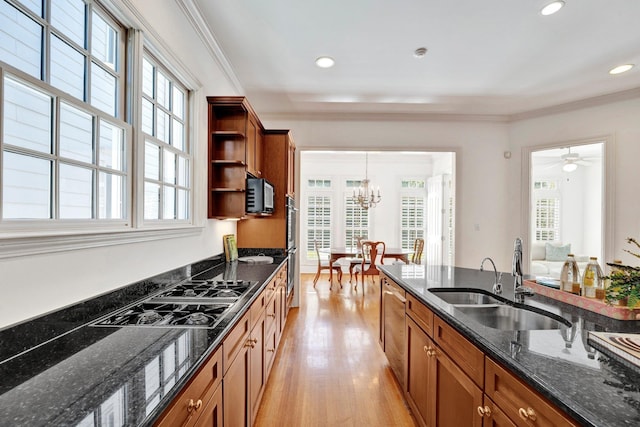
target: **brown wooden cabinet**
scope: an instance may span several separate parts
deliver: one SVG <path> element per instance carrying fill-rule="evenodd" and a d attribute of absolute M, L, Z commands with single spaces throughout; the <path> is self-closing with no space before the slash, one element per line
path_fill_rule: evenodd
<path fill-rule="evenodd" d="M 263 160 L 262 156 L 263 140 L 263 131 L 262 126 L 255 115 L 248 115 L 247 130 L 247 138 L 246 153 L 247 171 L 255 177 L 259 178 L 263 177 L 262 172 Z"/>
<path fill-rule="evenodd" d="M 250 374 L 249 381 L 249 395 L 248 393 L 250 413 L 249 425 L 252 425 L 258 410 L 260 401 L 263 393 L 266 380 L 265 341 L 266 325 L 264 307 L 259 313 L 257 319 L 253 322 L 253 327 L 250 336 L 251 345 L 249 351 Z"/>
<path fill-rule="evenodd" d="M 250 312 L 247 312 L 225 338 L 223 342 L 223 366 L 224 370 L 223 385 L 223 418 L 225 427 L 249 427 L 249 410 L 247 397 L 249 388 L 250 368 L 250 355 L 249 351 L 251 346 L 250 337 L 251 326 L 250 317 Z"/>
<path fill-rule="evenodd" d="M 245 97 L 237 96 L 228 97 L 207 97 L 208 105 L 208 126 L 209 136 L 208 159 L 208 218 L 240 218 L 245 216 L 246 205 L 245 198 L 247 171 L 257 177 L 261 177 L 263 129 L 260 121 Z"/>
<path fill-rule="evenodd" d="M 174 400 L 155 425 L 159 427 L 194 426 L 222 426 L 222 380 L 223 376 L 222 369 L 222 348 L 215 351 Z"/>
<path fill-rule="evenodd" d="M 500 408 L 513 423 L 519 426 L 576 426 L 574 422 L 552 404 L 494 361 L 487 357 L 486 364 L 485 394 Z"/>
<path fill-rule="evenodd" d="M 513 423 L 500 408 L 485 395 L 484 398 L 484 405 L 482 408 L 478 408 L 478 412 L 483 418 L 483 427 L 516 427 L 516 424 Z"/>
<path fill-rule="evenodd" d="M 262 218 L 248 218 L 238 223 L 237 228 L 238 246 L 244 248 L 277 248 L 286 250 L 287 246 L 286 237 L 286 196 L 294 197 L 295 193 L 294 189 L 295 175 L 295 145 L 289 130 L 265 130 L 262 142 L 262 149 L 265 156 L 262 166 L 262 176 L 274 185 L 275 189 L 274 202 L 274 212 L 269 216 Z"/>
<path fill-rule="evenodd" d="M 278 307 L 277 298 L 282 278 L 286 278 L 286 264 L 275 273 L 273 278 L 256 298 L 247 312 L 227 336 L 223 343 L 223 359 L 224 373 L 223 387 L 224 397 L 224 427 L 238 426 L 247 427 L 253 424 L 275 356 L 281 333 L 278 332 Z"/>
<path fill-rule="evenodd" d="M 539 426 L 575 426 L 574 421 L 549 401 L 489 357 L 408 292 L 406 298 L 405 344 L 406 344 L 404 387 L 405 398 L 419 425 L 433 427 L 462 426 Z M 384 324 L 381 310 L 380 337 L 384 346 Z M 383 274 L 380 282 L 392 280 Z"/>
<path fill-rule="evenodd" d="M 405 397 L 410 408 L 419 425 L 424 426 L 431 426 L 430 411 L 431 390 L 430 367 L 427 351 L 435 346 L 429 337 L 415 321 L 411 318 L 407 316 L 406 323 L 406 335 L 407 348 L 405 372 Z"/>
<path fill-rule="evenodd" d="M 477 412 L 477 408 L 483 404 L 483 396 L 482 389 L 457 365 L 464 360 L 453 361 L 422 328 L 411 316 L 407 316 L 406 323 L 406 336 L 407 350 L 405 370 L 405 394 L 407 401 L 420 425 L 433 427 L 482 426 L 482 419 Z M 417 311 L 423 317 L 427 308 Z M 446 331 L 446 337 L 450 336 L 453 331 Z M 433 317 L 436 324 L 439 319 Z"/>

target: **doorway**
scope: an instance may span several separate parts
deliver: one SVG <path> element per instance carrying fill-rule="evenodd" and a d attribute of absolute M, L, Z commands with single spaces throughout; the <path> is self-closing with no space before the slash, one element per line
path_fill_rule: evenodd
<path fill-rule="evenodd" d="M 425 238 L 425 256 L 421 262 L 431 265 L 453 265 L 455 253 L 455 152 L 374 151 L 303 150 L 300 154 L 300 181 L 298 206 L 300 210 L 300 258 L 301 272 L 313 272 L 317 264 L 313 241 L 317 240 L 321 248 L 354 246 L 354 236 L 385 241 L 388 247 L 412 249 L 415 238 Z M 364 210 L 355 199 L 365 179 L 369 180 L 369 193 L 373 189 L 375 198 L 380 192 L 380 201 L 373 207 Z"/>
<path fill-rule="evenodd" d="M 527 193 L 526 201 L 527 231 L 529 245 L 528 268 L 529 273 L 539 278 L 559 279 L 561 268 L 568 253 L 574 254 L 582 271 L 591 256 L 597 257 L 600 265 L 604 266 L 606 257 L 610 250 L 610 241 L 612 233 L 612 225 L 609 220 L 609 208 L 612 204 L 612 192 L 607 190 L 608 182 L 607 177 L 608 163 L 610 159 L 611 143 L 607 138 L 555 144 L 550 146 L 525 149 L 523 165 L 528 174 L 525 186 Z"/>

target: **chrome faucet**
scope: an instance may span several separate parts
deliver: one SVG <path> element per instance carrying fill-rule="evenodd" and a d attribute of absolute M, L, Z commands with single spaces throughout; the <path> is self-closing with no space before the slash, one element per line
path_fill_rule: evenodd
<path fill-rule="evenodd" d="M 483 265 L 486 260 L 490 261 L 493 267 L 495 276 L 495 280 L 493 286 L 493 293 L 499 295 L 502 293 L 502 282 L 501 284 L 502 273 L 498 273 L 494 262 L 490 257 L 486 257 L 481 261 L 480 271 L 484 271 Z"/>
<path fill-rule="evenodd" d="M 514 246 L 514 251 L 512 263 L 512 273 L 514 277 L 514 302 L 519 303 L 524 303 L 525 299 L 525 296 L 533 296 L 534 294 L 533 290 L 529 288 L 523 287 L 522 262 L 522 241 L 519 237 L 515 239 Z"/>

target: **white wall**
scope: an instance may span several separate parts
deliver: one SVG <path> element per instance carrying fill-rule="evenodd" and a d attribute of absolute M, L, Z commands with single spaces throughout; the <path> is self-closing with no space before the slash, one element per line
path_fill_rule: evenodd
<path fill-rule="evenodd" d="M 506 226 L 511 220 L 511 213 L 507 211 L 508 166 L 514 159 L 505 159 L 503 153 L 509 148 L 507 124 L 495 122 L 455 122 L 399 121 L 392 118 L 385 120 L 378 118 L 372 121 L 358 120 L 286 120 L 269 118 L 266 114 L 261 118 L 266 127 L 291 129 L 298 150 L 355 148 L 371 150 L 432 150 L 457 151 L 456 254 L 456 265 L 477 268 L 483 257 L 490 256 L 496 261 L 497 267 L 503 271 L 510 269 L 513 240 L 517 235 Z"/>
<path fill-rule="evenodd" d="M 514 218 L 521 216 L 521 205 L 519 197 L 521 185 L 520 173 L 521 151 L 522 147 L 541 146 L 561 142 L 587 140 L 605 136 L 611 136 L 614 144 L 614 165 L 610 176 L 613 186 L 614 207 L 611 216 L 614 227 L 611 253 L 605 253 L 606 261 L 620 259 L 633 265 L 640 264 L 637 259 L 623 252 L 623 249 L 632 249 L 624 240 L 628 237 L 640 237 L 640 175 L 638 164 L 640 157 L 640 99 L 631 99 L 598 106 L 589 107 L 510 123 L 508 135 L 510 145 L 516 161 L 509 165 L 508 209 Z M 512 233 L 516 233 L 524 226 L 518 222 L 510 222 L 509 227 Z"/>

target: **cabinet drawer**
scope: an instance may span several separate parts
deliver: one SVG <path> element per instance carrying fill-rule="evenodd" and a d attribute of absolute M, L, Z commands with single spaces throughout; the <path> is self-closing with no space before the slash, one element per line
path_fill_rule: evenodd
<path fill-rule="evenodd" d="M 265 330 L 269 330 L 273 327 L 275 328 L 276 324 L 276 320 L 278 315 L 277 304 L 276 298 L 272 298 L 268 301 L 265 313 L 266 317 L 265 322 Z"/>
<path fill-rule="evenodd" d="M 261 293 L 258 297 L 252 304 L 250 309 L 251 325 L 251 330 L 261 318 L 267 302 L 266 295 L 266 289 L 261 292 Z"/>
<path fill-rule="evenodd" d="M 156 427 L 170 427 L 178 425 L 192 425 L 201 415 L 203 406 L 207 406 L 207 404 L 222 381 L 222 349 L 218 348 L 213 354 L 178 395 L 156 425 Z"/>
<path fill-rule="evenodd" d="M 574 422 L 552 404 L 495 362 L 487 357 L 486 364 L 485 394 L 490 397 L 517 426 L 576 426 Z"/>
<path fill-rule="evenodd" d="M 434 317 L 432 311 L 414 297 L 407 293 L 406 296 L 406 312 L 429 336 L 433 336 L 433 321 Z"/>
<path fill-rule="evenodd" d="M 237 355 L 244 347 L 248 345 L 248 342 L 250 330 L 250 312 L 247 312 L 238 322 L 237 324 L 225 338 L 223 342 L 223 370 L 225 374 L 229 367 Z"/>
<path fill-rule="evenodd" d="M 434 315 L 433 322 L 433 339 L 464 372 L 482 389 L 484 382 L 484 354 L 473 344 L 438 317 Z"/>
<path fill-rule="evenodd" d="M 278 335 L 277 328 L 273 327 L 273 328 L 267 330 L 264 346 L 265 356 L 266 374 L 266 378 L 268 378 L 275 356 L 277 350 L 278 342 Z"/>
<path fill-rule="evenodd" d="M 274 297 L 276 288 L 279 281 L 278 277 L 274 277 L 268 284 L 265 288 L 264 293 L 264 299 L 266 304 Z"/>

